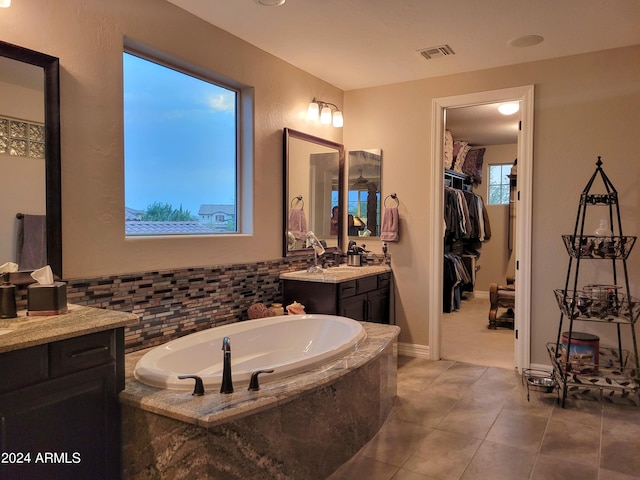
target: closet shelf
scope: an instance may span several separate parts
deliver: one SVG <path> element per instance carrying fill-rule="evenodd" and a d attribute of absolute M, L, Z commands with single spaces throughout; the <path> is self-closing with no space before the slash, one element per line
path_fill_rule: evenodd
<path fill-rule="evenodd" d="M 599 296 L 594 296 L 592 290 L 566 290 L 558 289 L 554 290 L 555 296 L 562 313 L 570 319 L 576 320 L 596 322 L 628 324 L 635 324 L 640 314 L 640 300 L 617 292 L 616 286 L 612 286 L 611 291 Z"/>
<path fill-rule="evenodd" d="M 636 241 L 636 236 L 612 236 L 578 235 L 561 235 L 568 253 L 572 258 L 593 259 L 627 259 Z"/>

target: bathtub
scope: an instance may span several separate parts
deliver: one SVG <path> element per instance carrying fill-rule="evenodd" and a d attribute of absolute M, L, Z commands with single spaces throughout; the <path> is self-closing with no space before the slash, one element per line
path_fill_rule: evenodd
<path fill-rule="evenodd" d="M 248 384 L 252 372 L 257 370 L 274 369 L 274 373 L 260 375 L 261 383 L 311 369 L 351 352 L 366 338 L 366 331 L 361 323 L 349 318 L 331 315 L 310 314 L 279 316 L 240 322 L 197 332 L 168 342 L 152 349 L 141 357 L 134 370 L 136 380 L 151 386 L 168 389 L 193 390 L 193 380 L 179 380 L 177 375 L 199 375 L 207 388 L 219 388 L 222 377 L 222 339 L 229 336 L 231 347 L 232 376 L 234 384 Z"/>

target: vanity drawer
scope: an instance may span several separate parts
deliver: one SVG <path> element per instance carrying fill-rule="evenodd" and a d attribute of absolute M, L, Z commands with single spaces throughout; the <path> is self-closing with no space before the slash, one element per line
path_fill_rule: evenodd
<path fill-rule="evenodd" d="M 377 275 L 373 275 L 357 279 L 357 287 L 356 289 L 358 294 L 366 293 L 378 289 L 378 279 Z"/>
<path fill-rule="evenodd" d="M 391 274 L 389 273 L 378 274 L 378 289 L 382 289 L 390 287 L 391 279 Z"/>
<path fill-rule="evenodd" d="M 0 354 L 0 393 L 2 393 L 38 383 L 48 378 L 48 349 L 46 344 L 22 349 Z"/>
<path fill-rule="evenodd" d="M 357 291 L 357 282 L 358 281 L 354 280 L 343 282 L 339 284 L 339 298 L 345 298 L 350 297 L 356 295 Z"/>
<path fill-rule="evenodd" d="M 51 376 L 56 377 L 116 361 L 114 333 L 112 329 L 107 331 L 99 332 L 56 342 L 50 344 L 50 354 Z"/>

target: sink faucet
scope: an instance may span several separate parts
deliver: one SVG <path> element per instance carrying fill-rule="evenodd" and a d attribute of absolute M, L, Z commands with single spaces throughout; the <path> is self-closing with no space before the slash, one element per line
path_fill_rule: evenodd
<path fill-rule="evenodd" d="M 231 366 L 231 350 L 229 337 L 224 337 L 222 345 L 222 349 L 224 353 L 223 364 L 223 370 L 222 383 L 220 393 L 225 394 L 229 394 L 234 392 L 232 381 Z"/>

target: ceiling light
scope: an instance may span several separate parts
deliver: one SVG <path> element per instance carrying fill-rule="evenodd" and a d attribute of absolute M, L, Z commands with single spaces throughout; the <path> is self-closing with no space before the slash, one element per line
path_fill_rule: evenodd
<path fill-rule="evenodd" d="M 332 124 L 336 128 L 343 127 L 344 121 L 342 113 L 335 104 L 318 100 L 315 97 L 308 106 L 307 115 L 308 119 L 313 120 L 317 120 L 319 117 L 321 124 Z"/>
<path fill-rule="evenodd" d="M 545 39 L 541 36 L 537 35 L 526 35 L 514 38 L 508 41 L 507 44 L 512 47 L 520 47 L 518 48 L 530 47 L 541 43 Z"/>
<path fill-rule="evenodd" d="M 275 7 L 278 6 L 285 4 L 286 0 L 255 0 L 255 1 L 258 5 L 265 6 Z"/>
<path fill-rule="evenodd" d="M 6 8 L 10 7 L 11 3 L 11 0 L 0 0 L 0 8 Z"/>
<path fill-rule="evenodd" d="M 498 110 L 501 114 L 506 115 L 512 115 L 519 111 L 519 104 L 518 102 L 515 102 L 511 103 L 504 103 L 499 105 Z"/>

